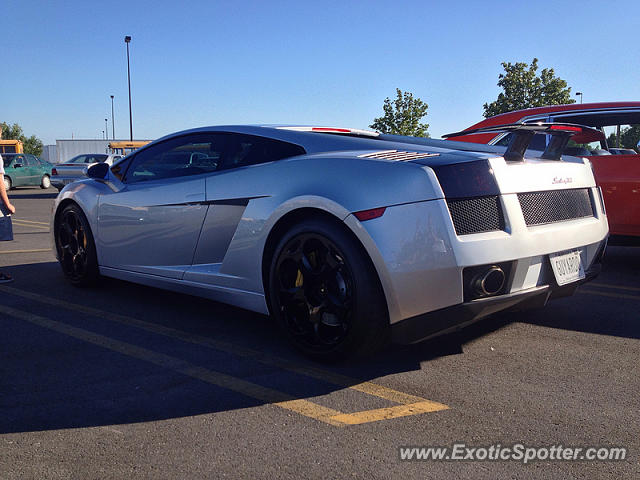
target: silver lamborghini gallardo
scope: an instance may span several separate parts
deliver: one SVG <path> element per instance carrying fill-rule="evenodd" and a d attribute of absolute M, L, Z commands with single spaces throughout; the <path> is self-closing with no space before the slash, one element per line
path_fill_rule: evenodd
<path fill-rule="evenodd" d="M 55 201 L 52 229 L 56 253 L 65 276 L 78 287 L 93 284 L 101 275 L 205 297 L 273 316 L 291 342 L 310 357 L 327 360 L 374 351 L 389 339 L 406 344 L 451 331 L 505 308 L 543 306 L 552 297 L 568 295 L 597 273 L 609 230 L 602 201 L 587 160 L 560 156 L 570 136 L 588 129 L 565 124 L 505 125 L 501 129 L 517 133 L 508 148 L 388 135 L 353 129 L 287 126 L 237 126 L 201 128 L 172 134 L 149 144 L 113 165 L 99 164 L 90 169 L 89 178 L 67 185 Z M 544 153 L 526 150 L 533 133 L 547 133 L 548 145 Z"/>

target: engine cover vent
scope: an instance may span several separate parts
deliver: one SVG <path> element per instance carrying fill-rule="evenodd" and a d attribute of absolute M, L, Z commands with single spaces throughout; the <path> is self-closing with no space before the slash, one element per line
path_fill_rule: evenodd
<path fill-rule="evenodd" d="M 411 152 L 404 151 L 391 150 L 385 150 L 376 152 L 359 155 L 358 158 L 365 158 L 382 159 L 400 161 L 407 161 L 431 157 L 438 156 L 441 154 L 437 153 Z"/>

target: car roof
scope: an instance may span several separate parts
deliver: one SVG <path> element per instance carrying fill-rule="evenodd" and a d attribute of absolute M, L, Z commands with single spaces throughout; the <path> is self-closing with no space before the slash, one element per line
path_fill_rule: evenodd
<path fill-rule="evenodd" d="M 525 119 L 540 117 L 549 114 L 567 113 L 567 122 L 589 125 L 595 127 L 615 124 L 617 120 L 624 124 L 635 123 L 640 116 L 640 102 L 632 101 L 624 102 L 604 102 L 594 103 L 553 105 L 549 106 L 531 108 L 513 111 L 489 117 L 465 129 L 469 130 L 498 125 L 503 125 L 521 122 Z M 491 139 L 496 138 L 499 134 L 490 133 L 486 134 L 469 134 L 464 141 L 482 143 L 488 143 Z M 594 121 L 599 111 L 606 112 L 606 116 L 601 116 L 602 125 L 598 125 L 599 121 Z M 615 119 L 617 114 L 619 118 Z"/>
<path fill-rule="evenodd" d="M 296 144 L 302 146 L 308 154 L 353 150 L 372 151 L 391 150 L 419 152 L 431 152 L 443 155 L 451 154 L 477 158 L 485 158 L 502 154 L 481 144 L 475 148 L 456 148 L 451 142 L 426 138 L 381 135 L 376 132 L 339 127 L 286 125 L 259 125 L 228 125 L 203 127 L 177 132 L 161 138 L 139 149 L 141 151 L 161 141 L 188 134 L 214 132 L 239 133 L 264 137 Z"/>
<path fill-rule="evenodd" d="M 513 111 L 493 116 L 483 120 L 469 127 L 468 129 L 480 128 L 482 126 L 498 125 L 514 123 L 523 118 L 533 116 L 537 116 L 548 113 L 567 112 L 572 112 L 577 113 L 581 111 L 614 110 L 619 110 L 632 109 L 640 111 L 640 102 L 628 101 L 630 102 L 603 102 L 599 103 L 571 104 L 556 105 L 531 108 Z"/>

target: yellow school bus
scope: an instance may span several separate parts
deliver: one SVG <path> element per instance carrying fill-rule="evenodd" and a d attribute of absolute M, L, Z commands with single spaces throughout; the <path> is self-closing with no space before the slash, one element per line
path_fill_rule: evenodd
<path fill-rule="evenodd" d="M 24 153 L 23 144 L 20 140 L 6 139 L 0 139 L 0 154 L 5 153 Z"/>
<path fill-rule="evenodd" d="M 109 149 L 112 154 L 126 155 L 151 142 L 148 140 L 146 141 L 115 141 L 108 144 Z"/>

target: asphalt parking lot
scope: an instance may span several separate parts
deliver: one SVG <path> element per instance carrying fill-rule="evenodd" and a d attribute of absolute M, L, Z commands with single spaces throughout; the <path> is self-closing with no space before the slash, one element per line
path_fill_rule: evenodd
<path fill-rule="evenodd" d="M 96 289 L 77 289 L 66 283 L 51 251 L 48 218 L 57 191 L 24 188 L 10 192 L 18 213 L 14 219 L 15 242 L 0 242 L 0 268 L 17 279 L 0 290 L 0 478 L 471 478 L 640 478 L 640 372 L 640 247 L 609 247 L 602 274 L 572 297 L 554 301 L 542 310 L 501 314 L 454 334 L 411 347 L 394 347 L 365 362 L 328 366 L 310 363 L 291 351 L 267 317 L 201 299 L 107 279 Z M 400 461 L 399 446 L 450 446 L 457 442 L 476 447 L 503 444 L 627 447 L 626 461 L 536 461 L 525 465 L 514 461 Z"/>

